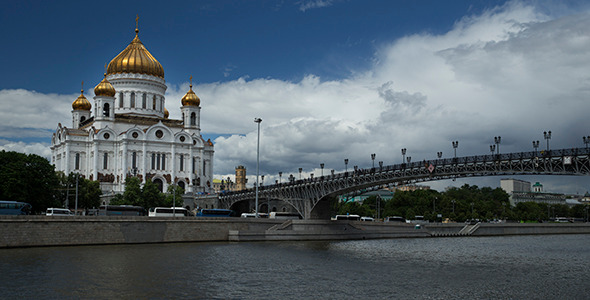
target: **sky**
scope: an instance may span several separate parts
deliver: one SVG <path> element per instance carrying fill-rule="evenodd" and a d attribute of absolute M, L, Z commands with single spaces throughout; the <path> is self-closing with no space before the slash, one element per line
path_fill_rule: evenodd
<path fill-rule="evenodd" d="M 188 91 L 189 77 L 193 76 L 194 90 L 201 100 L 201 128 L 204 139 L 211 138 L 215 145 L 214 177 L 233 177 L 235 166 L 245 165 L 251 182 L 255 182 L 257 128 L 253 118 L 261 118 L 260 173 L 265 175 L 265 185 L 293 174 L 298 178 L 298 168 L 303 168 L 303 176 L 321 173 L 320 164 L 325 163 L 325 175 L 331 170 L 344 171 L 344 158 L 350 159 L 348 167 L 370 168 L 372 152 L 386 165 L 402 162 L 402 147 L 413 160 L 433 159 L 440 150 L 444 157 L 453 157 L 452 141 L 458 141 L 457 156 L 488 154 L 495 136 L 501 136 L 500 153 L 532 151 L 532 141 L 541 140 L 541 150 L 547 146 L 542 133 L 551 129 L 550 149 L 584 147 L 582 136 L 590 136 L 590 3 L 586 1 L 392 0 L 198 1 L 8 1 L 0 7 L 1 61 L 0 83 L 0 150 L 25 152 L 50 157 L 50 137 L 60 123 L 71 127 L 71 104 L 79 94 L 83 80 L 86 98 L 93 98 L 93 89 L 103 78 L 104 66 L 129 44 L 134 36 L 136 14 L 139 18 L 139 38 L 164 68 L 167 87 L 166 104 L 171 119 L 180 119 L 180 99 Z M 584 193 L 590 189 L 589 177 L 555 176 L 522 176 L 516 178 L 543 183 L 546 192 Z M 500 176 L 425 183 L 438 190 L 466 184 L 499 187 Z"/>

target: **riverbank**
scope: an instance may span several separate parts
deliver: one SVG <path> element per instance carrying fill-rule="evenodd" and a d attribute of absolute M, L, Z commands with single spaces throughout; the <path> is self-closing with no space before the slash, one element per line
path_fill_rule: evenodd
<path fill-rule="evenodd" d="M 492 224 L 484 223 L 468 228 L 463 224 L 426 224 L 416 228 L 413 224 L 349 221 L 312 220 L 288 220 L 229 218 L 159 218 L 137 217 L 64 217 L 30 216 L 0 216 L 0 248 L 52 246 L 163 243 L 233 241 L 291 241 L 314 240 L 345 240 L 428 237 L 459 236 L 529 235 L 546 234 L 590 234 L 590 223 L 556 223 L 528 224 L 510 223 Z"/>

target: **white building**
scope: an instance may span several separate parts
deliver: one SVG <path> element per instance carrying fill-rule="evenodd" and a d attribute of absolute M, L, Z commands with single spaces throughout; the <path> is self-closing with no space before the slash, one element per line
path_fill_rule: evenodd
<path fill-rule="evenodd" d="M 125 177 L 138 176 L 144 184 L 148 179 L 159 185 L 161 191 L 166 191 L 169 185 L 177 184 L 188 193 L 210 192 L 212 183 L 214 146 L 210 140 L 205 141 L 200 134 L 200 100 L 192 90 L 192 76 L 190 89 L 182 99 L 173 100 L 171 107 L 179 106 L 183 116 L 181 120 L 168 119 L 168 112 L 164 95 L 167 88 L 164 77 L 164 69 L 143 45 L 138 36 L 139 29 L 135 28 L 136 35 L 129 45 L 109 63 L 105 77 L 94 89 L 95 96 L 92 105 L 82 93 L 72 104 L 72 124 L 70 128 L 59 124 L 51 140 L 52 162 L 58 171 L 79 173 L 87 179 L 98 180 L 104 193 L 120 192 L 124 190 Z"/>

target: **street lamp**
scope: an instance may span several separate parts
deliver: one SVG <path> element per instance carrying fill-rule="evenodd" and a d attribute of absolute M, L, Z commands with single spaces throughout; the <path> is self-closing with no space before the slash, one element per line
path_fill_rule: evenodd
<path fill-rule="evenodd" d="M 372 165 L 373 171 L 375 167 L 374 165 L 374 162 L 376 155 L 374 152 L 372 155 L 371 153 Z"/>
<path fill-rule="evenodd" d="M 323 175 L 324 163 L 322 163 L 320 164 L 321 170 L 321 176 L 323 179 Z"/>
<path fill-rule="evenodd" d="M 407 163 L 409 164 L 411 162 L 411 158 L 409 155 L 407 158 Z"/>
<path fill-rule="evenodd" d="M 537 148 L 539 147 L 539 142 L 538 140 L 536 141 L 532 141 L 533 146 L 535 154 L 536 157 Z"/>
<path fill-rule="evenodd" d="M 264 179 L 265 175 L 261 175 L 261 186 L 264 186 Z"/>
<path fill-rule="evenodd" d="M 437 157 L 440 159 L 441 158 L 443 153 L 441 152 L 437 152 Z"/>
<path fill-rule="evenodd" d="M 583 141 L 586 147 L 586 150 L 588 150 L 588 144 L 590 144 L 590 136 L 586 136 L 588 137 L 583 137 Z"/>
<path fill-rule="evenodd" d="M 282 173 L 284 172 L 279 172 L 279 185 L 281 183 Z"/>
<path fill-rule="evenodd" d="M 402 156 L 402 163 L 405 161 L 405 157 L 407 149 L 406 148 L 402 148 L 401 150 Z"/>
<path fill-rule="evenodd" d="M 545 131 L 544 134 L 544 139 L 546 139 L 547 143 L 547 151 L 549 151 L 549 141 L 551 138 L 551 131 Z"/>
<path fill-rule="evenodd" d="M 494 154 L 496 149 L 496 145 L 490 145 L 490 150 L 493 157 L 493 153 Z"/>
<path fill-rule="evenodd" d="M 497 147 L 496 146 L 497 150 L 497 154 L 499 154 L 499 150 L 501 141 L 501 137 L 499 136 L 495 137 L 494 136 L 494 141 Z"/>
<path fill-rule="evenodd" d="M 302 168 L 297 169 L 299 170 L 299 180 L 301 180 L 301 178 Z"/>
<path fill-rule="evenodd" d="M 350 160 L 346 158 L 345 160 L 344 158 L 345 168 L 345 172 L 347 172 L 347 166 L 349 161 Z"/>
<path fill-rule="evenodd" d="M 379 161 L 380 171 L 382 171 L 383 165 L 383 161 Z"/>
<path fill-rule="evenodd" d="M 257 158 L 256 177 L 255 198 L 255 207 L 256 205 L 255 212 L 255 218 L 259 218 L 258 204 L 259 198 L 259 156 L 260 136 L 260 124 L 262 120 L 261 118 L 255 118 L 254 121 L 257 125 L 258 129 L 257 150 Z"/>
<path fill-rule="evenodd" d="M 456 150 L 458 146 L 458 141 L 452 141 L 452 145 L 454 149 L 454 155 L 455 159 L 457 157 L 456 152 L 458 150 Z"/>

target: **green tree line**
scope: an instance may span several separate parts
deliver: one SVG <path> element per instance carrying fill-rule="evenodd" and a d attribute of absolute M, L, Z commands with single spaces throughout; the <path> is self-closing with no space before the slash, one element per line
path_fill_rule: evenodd
<path fill-rule="evenodd" d="M 585 205 L 580 204 L 571 207 L 564 204 L 557 204 L 549 205 L 544 203 L 528 202 L 518 203 L 515 207 L 511 207 L 509 201 L 509 195 L 500 188 L 480 187 L 466 184 L 461 187 L 452 187 L 443 192 L 439 192 L 435 190 L 395 191 L 392 199 L 386 200 L 376 196 L 370 196 L 361 203 L 353 201 L 339 202 L 332 206 L 335 214 L 357 214 L 363 216 L 377 216 L 377 207 L 380 207 L 379 217 L 398 216 L 413 220 L 418 214 L 431 221 L 440 221 L 447 218 L 459 222 L 471 219 L 489 220 L 498 219 L 525 221 L 546 221 L 555 217 L 586 218 Z M 439 213 L 443 218 L 438 218 Z"/>

